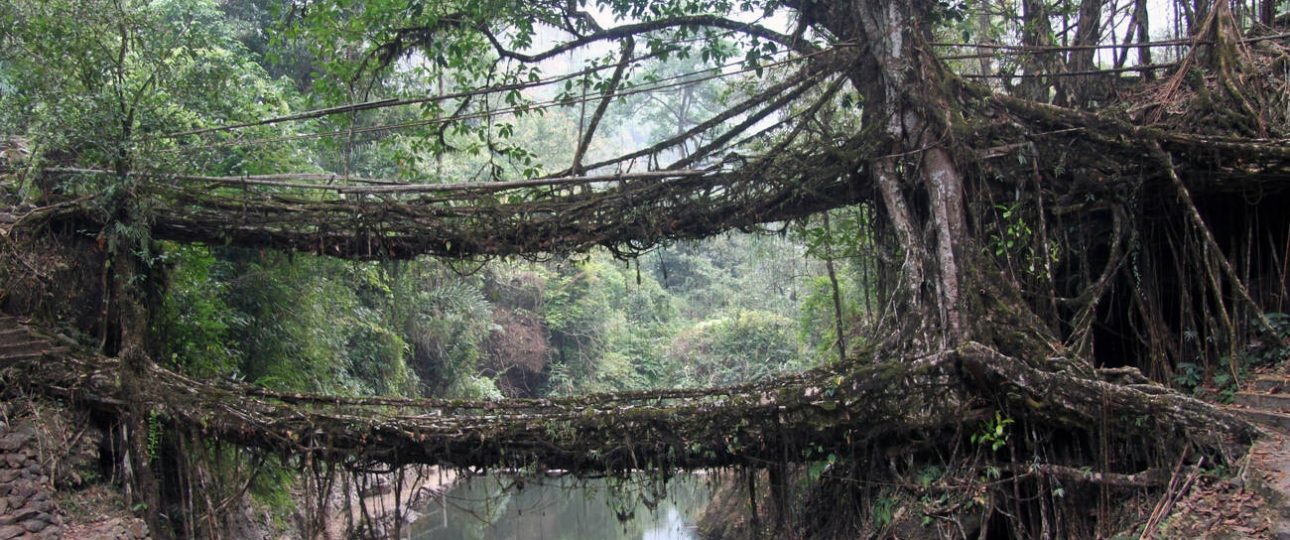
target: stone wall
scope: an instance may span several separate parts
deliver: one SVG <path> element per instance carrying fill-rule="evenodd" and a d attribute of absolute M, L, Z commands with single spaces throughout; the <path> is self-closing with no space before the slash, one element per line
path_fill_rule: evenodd
<path fill-rule="evenodd" d="M 68 527 L 65 539 L 74 540 L 146 540 L 150 538 L 146 524 L 142 519 L 133 517 L 115 517 L 88 524 Z"/>
<path fill-rule="evenodd" d="M 86 475 L 95 476 L 102 433 L 88 423 L 88 417 L 75 414 L 58 404 L 38 404 L 21 398 L 5 402 L 0 407 L 0 540 L 40 540 L 65 538 L 69 540 L 148 540 L 151 534 L 143 520 L 129 515 L 115 487 L 100 478 L 93 484 L 85 480 Z M 79 509 L 73 516 L 59 507 L 59 500 L 68 502 L 68 508 Z"/>
<path fill-rule="evenodd" d="M 54 491 L 48 476 L 41 465 L 37 448 L 35 426 L 28 422 L 16 422 L 13 426 L 6 423 L 0 431 L 0 540 L 7 540 L 15 538 L 52 539 L 63 537 L 63 517 L 53 499 Z"/>

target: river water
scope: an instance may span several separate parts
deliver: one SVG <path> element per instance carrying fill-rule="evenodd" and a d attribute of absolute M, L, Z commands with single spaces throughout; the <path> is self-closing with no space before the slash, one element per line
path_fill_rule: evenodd
<path fill-rule="evenodd" d="M 666 489 L 654 502 L 645 494 L 652 491 L 636 482 L 615 485 L 608 480 L 577 480 L 562 478 L 525 479 L 521 482 L 514 477 L 489 475 L 469 478 L 461 481 L 445 494 L 420 510 L 422 516 L 411 524 L 409 538 L 416 540 L 698 540 L 693 524 L 709 498 L 710 490 L 701 477 L 685 476 L 669 481 Z"/>

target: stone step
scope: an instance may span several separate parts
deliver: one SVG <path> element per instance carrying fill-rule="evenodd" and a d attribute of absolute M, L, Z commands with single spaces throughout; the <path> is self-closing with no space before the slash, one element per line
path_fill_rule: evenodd
<path fill-rule="evenodd" d="M 42 358 L 46 353 L 42 351 L 40 352 L 18 353 L 19 354 L 0 355 L 0 368 L 10 367 L 19 363 Z"/>
<path fill-rule="evenodd" d="M 43 341 L 26 341 L 24 342 L 4 343 L 0 345 L 0 356 L 34 352 L 40 352 L 50 348 L 50 344 Z"/>
<path fill-rule="evenodd" d="M 1264 375 L 1256 378 L 1249 383 L 1250 388 L 1255 391 L 1269 393 L 1290 393 L 1290 378 L 1280 376 Z"/>
<path fill-rule="evenodd" d="M 13 340 L 16 338 L 21 338 L 25 339 L 30 337 L 30 333 L 24 328 L 16 326 L 14 327 L 0 327 L 0 342 L 4 342 Z"/>
<path fill-rule="evenodd" d="M 1241 409 L 1231 411 L 1251 422 L 1261 424 L 1282 431 L 1290 431 L 1290 414 L 1281 413 L 1258 409 Z"/>
<path fill-rule="evenodd" d="M 1233 398 L 1233 403 L 1242 406 L 1255 409 L 1262 409 L 1277 412 L 1290 412 L 1290 394 L 1274 394 L 1254 392 L 1237 392 Z"/>

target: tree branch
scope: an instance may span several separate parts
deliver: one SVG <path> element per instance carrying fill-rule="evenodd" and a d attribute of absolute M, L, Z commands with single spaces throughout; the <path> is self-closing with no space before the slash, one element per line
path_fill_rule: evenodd
<path fill-rule="evenodd" d="M 603 96 L 592 116 L 584 134 L 576 149 L 570 169 L 575 176 L 582 174 L 582 160 L 588 148 L 600 122 L 610 103 L 614 98 L 618 88 L 622 81 L 625 71 L 631 60 L 635 45 L 634 38 L 629 36 L 624 42 L 620 59 L 606 87 L 602 92 Z"/>
<path fill-rule="evenodd" d="M 826 66 L 837 59 L 828 58 L 818 63 L 814 62 L 809 63 L 792 76 L 709 119 L 682 133 L 643 149 L 588 165 L 584 169 L 592 170 L 602 167 L 621 163 L 631 160 L 652 155 L 684 142 L 697 135 L 712 129 L 729 120 L 752 109 L 765 101 L 798 85 L 818 72 L 828 71 Z M 572 174 L 568 169 L 555 174 L 559 176 Z"/>
<path fill-rule="evenodd" d="M 526 63 L 536 63 L 600 41 L 617 40 L 661 30 L 689 27 L 705 27 L 720 28 L 777 43 L 801 54 L 813 54 L 822 50 L 809 42 L 754 24 L 736 21 L 713 15 L 692 15 L 644 22 L 616 27 L 580 37 L 535 54 L 526 54 L 507 49 L 487 27 L 481 25 L 478 29 L 490 42 L 498 54 L 503 57 Z"/>
<path fill-rule="evenodd" d="M 682 169 L 691 165 L 704 157 L 721 148 L 732 139 L 767 117 L 771 113 L 781 110 L 786 105 L 799 97 L 818 83 L 818 79 L 812 79 L 749 116 L 742 122 L 707 144 L 697 149 L 690 155 L 669 165 L 666 169 Z M 825 97 L 812 106 L 810 114 L 814 114 L 840 87 L 842 79 L 838 78 L 826 92 Z"/>

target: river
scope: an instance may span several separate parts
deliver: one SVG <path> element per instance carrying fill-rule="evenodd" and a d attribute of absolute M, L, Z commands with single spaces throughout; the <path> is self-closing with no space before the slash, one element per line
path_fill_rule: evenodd
<path fill-rule="evenodd" d="M 669 481 L 665 491 L 657 501 L 649 501 L 646 495 L 650 490 L 636 482 L 616 487 L 608 480 L 577 480 L 566 478 L 519 479 L 508 475 L 470 477 L 461 481 L 450 490 L 420 510 L 422 516 L 410 525 L 409 539 L 417 540 L 696 540 L 695 520 L 709 499 L 710 489 L 701 476 L 683 476 Z"/>

